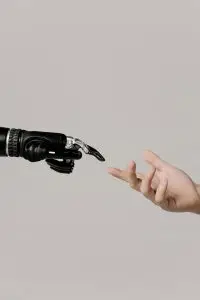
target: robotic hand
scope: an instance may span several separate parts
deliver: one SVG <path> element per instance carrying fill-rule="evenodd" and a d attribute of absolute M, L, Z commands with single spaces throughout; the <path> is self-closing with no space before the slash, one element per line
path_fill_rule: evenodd
<path fill-rule="evenodd" d="M 81 150 L 86 154 L 92 155 L 102 162 L 106 160 L 97 150 L 81 141 L 80 139 L 65 135 L 61 133 L 48 132 L 38 131 L 29 131 L 20 129 L 0 127 L 0 157 L 21 157 L 31 162 L 37 162 L 45 160 L 52 170 L 61 173 L 69 174 L 73 171 L 75 164 L 75 160 L 79 160 L 82 158 L 82 154 Z"/>

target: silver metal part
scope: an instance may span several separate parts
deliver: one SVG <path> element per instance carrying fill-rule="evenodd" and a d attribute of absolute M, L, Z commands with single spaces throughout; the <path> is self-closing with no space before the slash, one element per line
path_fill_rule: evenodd
<path fill-rule="evenodd" d="M 75 146 L 79 146 L 79 148 L 81 148 L 87 155 L 89 152 L 89 150 L 87 144 L 86 144 L 82 141 L 80 139 L 69 136 L 67 136 L 67 142 L 65 147 L 66 149 L 70 149 L 74 147 Z"/>
<path fill-rule="evenodd" d="M 6 155 L 9 156 L 8 146 L 9 144 L 10 130 L 10 128 L 7 134 L 6 141 Z"/>

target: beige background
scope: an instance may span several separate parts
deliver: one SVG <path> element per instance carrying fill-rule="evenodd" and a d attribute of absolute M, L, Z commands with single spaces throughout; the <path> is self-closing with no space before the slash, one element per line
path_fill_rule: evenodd
<path fill-rule="evenodd" d="M 167 160 L 188 172 L 196 181 L 200 181 L 200 6 L 197 0 L 139 1 L 115 0 L 87 1 L 58 1 L 42 0 L 6 1 L 0 0 L 0 112 L 1 126 L 16 127 L 27 129 L 56 131 L 79 137 L 103 151 L 108 162 L 102 164 L 86 156 L 77 164 L 73 175 L 68 177 L 51 172 L 45 164 L 29 164 L 22 160 L 1 159 L 0 242 L 0 299 L 5 300 L 64 300 L 112 300 L 153 299 L 172 300 L 199 299 L 200 265 L 200 216 L 186 214 L 178 215 L 161 212 L 142 197 L 129 189 L 126 185 L 115 180 L 107 174 L 107 166 L 125 167 L 130 159 L 136 159 L 140 170 L 146 170 L 146 166 L 142 160 L 142 151 L 149 147 Z"/>

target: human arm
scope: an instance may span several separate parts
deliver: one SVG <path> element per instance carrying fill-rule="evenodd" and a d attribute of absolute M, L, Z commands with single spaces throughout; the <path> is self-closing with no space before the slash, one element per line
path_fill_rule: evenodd
<path fill-rule="evenodd" d="M 163 160 L 157 155 L 151 151 L 144 151 L 144 159 L 150 167 L 150 171 L 145 174 L 137 172 L 136 167 L 136 163 L 132 160 L 129 165 L 126 169 L 109 168 L 108 172 L 113 176 L 123 181 L 127 182 L 132 189 L 142 194 L 153 203 L 163 209 L 170 212 L 190 212 L 200 214 L 200 185 L 195 183 L 187 174 L 183 171 Z"/>

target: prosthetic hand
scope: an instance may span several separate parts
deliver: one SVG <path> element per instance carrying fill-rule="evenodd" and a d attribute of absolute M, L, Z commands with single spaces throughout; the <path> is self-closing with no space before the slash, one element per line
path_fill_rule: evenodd
<path fill-rule="evenodd" d="M 45 161 L 49 166 L 53 170 L 60 173 L 70 174 L 73 170 L 75 165 L 75 161 L 82 159 L 82 154 L 81 150 L 86 154 L 92 155 L 102 162 L 105 161 L 104 157 L 94 148 L 86 144 L 79 139 L 59 133 L 50 132 L 34 131 L 30 131 L 19 129 L 0 127 L 0 157 L 22 157 L 30 162 L 34 162 Z"/>

